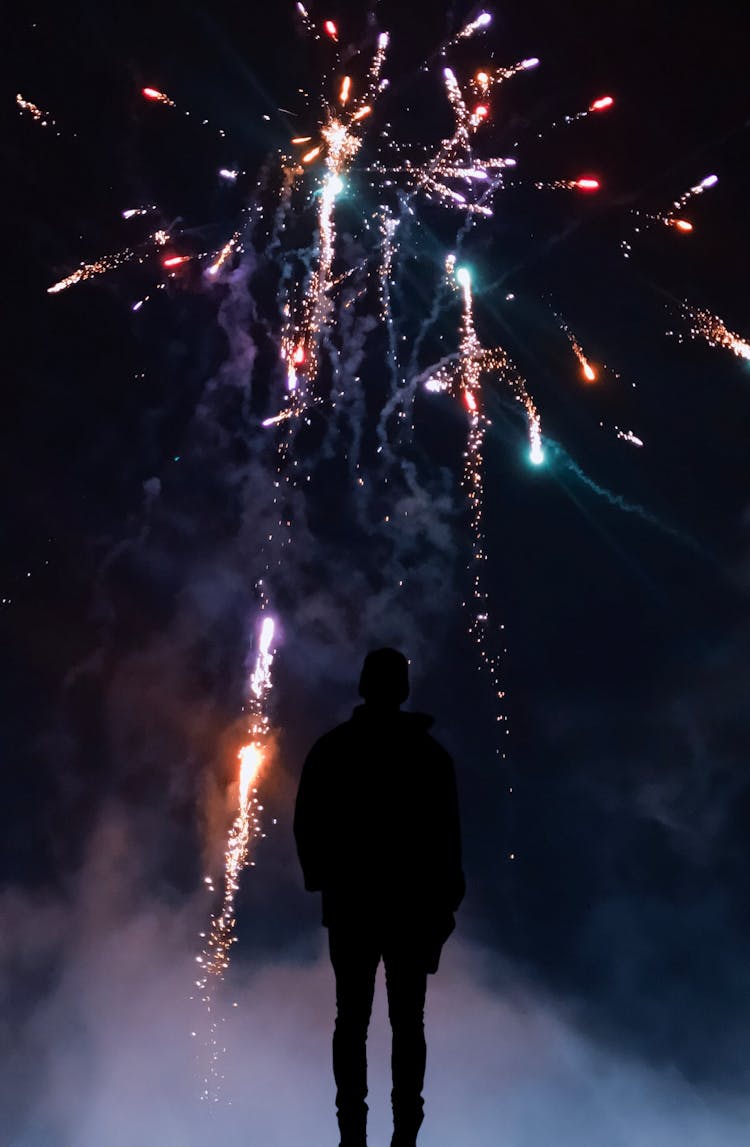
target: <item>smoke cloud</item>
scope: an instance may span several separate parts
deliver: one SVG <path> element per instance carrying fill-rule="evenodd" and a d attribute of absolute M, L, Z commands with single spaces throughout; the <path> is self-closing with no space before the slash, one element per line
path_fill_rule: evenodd
<path fill-rule="evenodd" d="M 199 1102 L 202 1069 L 201 1010 L 189 997 L 195 975 L 196 931 L 204 922 L 200 900 L 176 906 L 150 892 L 139 857 L 136 825 L 113 815 L 94 833 L 85 863 L 66 900 L 38 900 L 7 888 L 0 902 L 3 1009 L 2 1073 L 3 1143 L 16 1147 L 126 1147 L 171 1143 L 192 1147 L 218 1141 L 230 1147 L 300 1143 L 323 1147 L 336 1141 L 329 1047 L 333 1008 L 333 979 L 323 947 L 323 930 L 313 938 L 321 950 L 317 959 L 304 958 L 307 936 L 260 962 L 238 951 L 223 993 L 223 1092 L 210 1110 Z M 425 1147 L 449 1147 L 456 1142 L 517 1147 L 586 1147 L 647 1145 L 651 1147 L 739 1147 L 746 1142 L 749 1103 L 690 1087 L 674 1068 L 658 1070 L 599 1045 L 579 1029 L 573 1005 L 539 992 L 460 934 L 447 945 L 440 971 L 429 983 L 427 1017 L 429 1060 L 426 1088 L 427 1119 L 420 1138 Z M 388 1037 L 383 984 L 379 978 L 370 1042 L 371 1143 L 388 1142 Z M 246 874 L 246 881 L 268 879 L 260 870 Z"/>

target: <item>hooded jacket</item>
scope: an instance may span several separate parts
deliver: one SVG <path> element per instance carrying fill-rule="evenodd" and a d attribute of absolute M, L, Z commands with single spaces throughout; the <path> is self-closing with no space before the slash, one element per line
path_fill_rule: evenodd
<path fill-rule="evenodd" d="M 453 914 L 463 898 L 465 884 L 461 864 L 460 830 L 454 767 L 450 756 L 428 732 L 434 721 L 430 716 L 359 704 L 351 718 L 318 740 L 305 760 L 296 803 L 294 829 L 306 890 L 323 892 L 323 923 L 327 926 L 368 921 L 391 927 L 405 926 L 429 936 L 445 938 L 453 928 Z"/>

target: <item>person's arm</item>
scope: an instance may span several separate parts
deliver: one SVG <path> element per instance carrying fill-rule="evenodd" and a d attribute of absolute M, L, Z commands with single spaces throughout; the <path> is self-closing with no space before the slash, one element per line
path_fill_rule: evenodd
<path fill-rule="evenodd" d="M 316 744 L 308 755 L 303 767 L 295 805 L 294 824 L 294 833 L 298 855 L 303 874 L 305 890 L 312 892 L 321 891 L 324 865 L 322 831 L 322 816 L 325 802 L 322 794 L 321 755 L 319 744 Z"/>

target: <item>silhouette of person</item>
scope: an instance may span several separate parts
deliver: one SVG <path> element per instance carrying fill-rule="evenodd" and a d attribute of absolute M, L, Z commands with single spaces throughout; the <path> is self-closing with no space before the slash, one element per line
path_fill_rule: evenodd
<path fill-rule="evenodd" d="M 318 740 L 305 761 L 296 802 L 294 830 L 306 890 L 322 893 L 323 925 L 328 928 L 330 955 L 336 978 L 336 1019 L 333 1037 L 333 1062 L 340 1147 L 366 1147 L 367 1095 L 366 1041 L 378 964 L 384 962 L 392 1040 L 392 1100 L 394 1129 L 391 1147 L 414 1147 L 423 1116 L 422 1094 L 426 1057 L 424 1014 L 427 974 L 437 971 L 442 946 L 454 927 L 454 914 L 465 893 L 454 766 L 449 755 L 428 732 L 433 718 L 399 710 L 409 693 L 408 662 L 400 652 L 385 647 L 366 654 L 358 689 L 365 703 L 356 707 L 351 718 Z"/>

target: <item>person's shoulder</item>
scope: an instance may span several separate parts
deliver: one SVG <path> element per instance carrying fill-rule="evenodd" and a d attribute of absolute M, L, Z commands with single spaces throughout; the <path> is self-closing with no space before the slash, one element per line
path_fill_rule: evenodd
<path fill-rule="evenodd" d="M 435 722 L 434 718 L 426 714 L 415 712 L 405 712 L 406 724 L 410 734 L 420 745 L 424 751 L 436 765 L 452 766 L 452 759 L 449 753 L 431 731 Z"/>
<path fill-rule="evenodd" d="M 353 724 L 350 719 L 323 733 L 314 744 L 310 752 L 310 756 L 324 755 L 336 749 L 352 735 L 351 725 Z"/>

